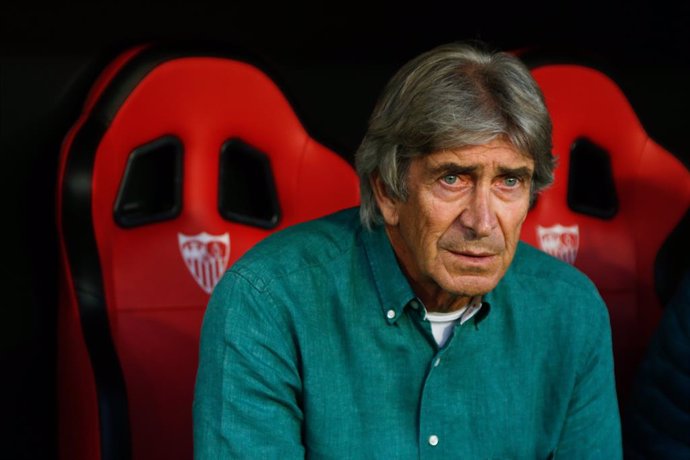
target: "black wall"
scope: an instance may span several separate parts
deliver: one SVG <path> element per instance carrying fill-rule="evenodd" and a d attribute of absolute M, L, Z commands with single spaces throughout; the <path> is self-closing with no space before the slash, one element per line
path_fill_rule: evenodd
<path fill-rule="evenodd" d="M 690 4 L 670 6 L 641 2 L 622 2 L 617 6 L 601 7 L 601 3 L 531 6 L 515 1 L 509 8 L 494 4 L 467 6 L 455 1 L 452 8 L 439 2 L 419 2 L 412 7 L 358 7 L 340 1 L 311 8 L 255 2 L 250 5 L 230 1 L 222 8 L 184 0 L 163 5 L 94 2 L 80 6 L 24 4 L 0 6 L 0 129 L 2 245 L 2 299 L 0 303 L 0 408 L 1 458 L 55 458 L 55 335 L 57 258 L 54 207 L 59 142 L 76 118 L 91 82 L 109 59 L 128 46 L 147 41 L 212 41 L 246 49 L 265 59 L 290 94 L 312 135 L 351 161 L 378 92 L 397 67 L 416 54 L 444 41 L 479 38 L 501 49 L 538 48 L 561 54 L 570 54 L 603 64 L 620 81 L 648 131 L 656 140 L 688 162 L 690 158 L 690 138 L 687 134 L 690 72 Z"/>

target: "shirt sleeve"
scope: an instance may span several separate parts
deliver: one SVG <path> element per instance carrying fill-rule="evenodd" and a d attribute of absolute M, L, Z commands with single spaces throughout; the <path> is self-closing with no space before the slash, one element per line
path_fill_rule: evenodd
<path fill-rule="evenodd" d="M 284 460 L 304 457 L 301 435 L 303 415 L 298 401 L 301 390 L 301 381 L 297 363 L 297 352 L 291 337 L 288 314 L 279 309 L 267 291 L 258 289 L 240 274 L 229 270 L 215 289 L 209 303 L 202 326 L 199 363 L 193 408 L 194 426 L 194 459 L 247 458 L 280 458 Z"/>
<path fill-rule="evenodd" d="M 622 446 L 620 422 L 615 383 L 610 325 L 608 313 L 605 304 L 597 293 L 596 298 L 597 306 L 596 313 L 588 325 L 588 338 L 582 351 L 579 369 L 560 440 L 554 458 L 559 459 L 622 459 Z"/>

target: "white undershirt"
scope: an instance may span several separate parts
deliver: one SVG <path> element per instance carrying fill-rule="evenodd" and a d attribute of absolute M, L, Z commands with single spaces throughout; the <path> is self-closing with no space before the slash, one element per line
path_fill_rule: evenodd
<path fill-rule="evenodd" d="M 427 313 L 426 319 L 431 323 L 431 328 L 434 338 L 439 346 L 439 347 L 443 347 L 448 338 L 451 334 L 453 330 L 453 327 L 457 321 L 465 311 L 468 308 L 465 306 L 459 310 L 448 313 Z"/>
<path fill-rule="evenodd" d="M 447 313 L 427 312 L 425 317 L 430 323 L 433 336 L 439 347 L 443 347 L 453 331 L 454 326 L 459 320 L 461 325 L 474 316 L 478 312 L 482 305 L 481 298 L 473 298 L 466 306 L 458 310 Z"/>

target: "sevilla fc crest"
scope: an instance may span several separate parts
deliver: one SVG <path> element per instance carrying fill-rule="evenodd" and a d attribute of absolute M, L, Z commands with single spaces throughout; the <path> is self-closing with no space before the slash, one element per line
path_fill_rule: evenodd
<path fill-rule="evenodd" d="M 210 294 L 222 276 L 225 270 L 229 259 L 230 249 L 230 240 L 228 232 L 218 236 L 204 232 L 192 236 L 178 233 L 178 241 L 181 254 L 187 267 L 195 280 L 198 284 L 206 293 Z"/>
<path fill-rule="evenodd" d="M 542 227 L 537 224 L 537 232 L 540 246 L 543 251 L 551 255 L 571 264 L 575 262 L 579 245 L 579 228 L 577 224 L 568 227 L 557 224 L 550 227 Z"/>

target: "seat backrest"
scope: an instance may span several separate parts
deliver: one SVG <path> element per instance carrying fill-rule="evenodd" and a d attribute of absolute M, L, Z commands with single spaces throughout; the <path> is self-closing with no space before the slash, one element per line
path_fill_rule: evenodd
<path fill-rule="evenodd" d="M 655 259 L 663 243 L 679 222 L 690 205 L 690 173 L 680 161 L 648 136 L 623 92 L 610 77 L 592 67 L 564 64 L 544 64 L 531 69 L 542 90 L 553 121 L 553 150 L 558 159 L 554 184 L 538 198 L 523 227 L 523 240 L 573 264 L 587 274 L 595 283 L 607 304 L 611 320 L 619 400 L 624 401 L 634 372 L 663 310 L 653 287 Z M 563 299 L 563 308 L 568 308 L 567 299 Z"/>
<path fill-rule="evenodd" d="M 212 289 L 224 271 L 261 238 L 284 227 L 358 204 L 359 192 L 357 175 L 347 162 L 308 135 L 280 88 L 256 65 L 242 57 L 222 52 L 189 51 L 160 47 L 142 47 L 126 51 L 109 66 L 94 85 L 81 116 L 63 143 L 59 176 L 58 217 L 62 264 L 59 327 L 59 434 L 61 459 L 106 459 L 115 458 L 160 459 L 192 458 L 191 410 L 196 368 L 200 323 Z"/>

